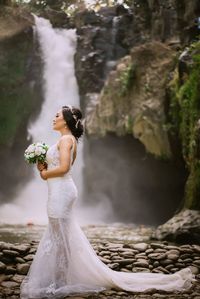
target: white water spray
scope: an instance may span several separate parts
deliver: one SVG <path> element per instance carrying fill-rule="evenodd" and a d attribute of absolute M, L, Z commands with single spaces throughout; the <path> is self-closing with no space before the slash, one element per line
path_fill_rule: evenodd
<path fill-rule="evenodd" d="M 43 76 L 44 84 L 44 102 L 39 116 L 36 121 L 30 124 L 29 129 L 29 134 L 34 141 L 41 141 L 51 145 L 59 138 L 59 134 L 52 130 L 52 121 L 56 112 L 64 105 L 70 104 L 79 107 L 79 100 L 78 89 L 74 71 L 74 56 L 76 45 L 76 37 L 75 30 L 54 29 L 48 20 L 41 18 L 35 17 L 35 37 L 39 39 L 44 66 Z M 46 182 L 41 180 L 35 166 L 34 173 L 34 177 L 24 188 L 17 197 L 14 203 L 5 204 L 1 207 L 0 218 L 2 222 L 11 223 L 23 223 L 32 222 L 35 224 L 44 224 L 47 222 L 46 209 L 47 193 Z M 77 160 L 73 168 L 73 173 L 80 195 L 81 193 L 81 187 L 82 155 L 82 141 L 79 141 Z"/>

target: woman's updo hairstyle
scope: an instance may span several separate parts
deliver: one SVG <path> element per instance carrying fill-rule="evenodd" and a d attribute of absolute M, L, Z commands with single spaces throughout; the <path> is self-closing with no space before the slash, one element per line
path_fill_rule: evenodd
<path fill-rule="evenodd" d="M 62 107 L 62 111 L 63 117 L 66 122 L 66 123 L 73 135 L 77 140 L 82 136 L 84 131 L 83 126 L 81 119 L 82 119 L 82 114 L 79 108 L 75 108 L 74 106 L 68 105 Z"/>

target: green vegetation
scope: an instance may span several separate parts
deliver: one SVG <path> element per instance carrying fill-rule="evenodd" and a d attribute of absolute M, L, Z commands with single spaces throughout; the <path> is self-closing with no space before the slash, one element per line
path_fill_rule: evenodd
<path fill-rule="evenodd" d="M 182 74 L 182 78 L 180 79 L 178 73 L 175 74 L 174 79 L 171 84 L 171 97 L 170 114 L 172 125 L 171 129 L 173 133 L 178 134 L 182 144 L 182 153 L 188 169 L 189 171 L 189 177 L 186 185 L 185 194 L 185 207 L 192 209 L 200 209 L 200 42 L 195 42 L 191 47 L 189 52 L 191 56 L 192 62 L 188 66 L 188 71 Z"/>
<path fill-rule="evenodd" d="M 1 68 L 0 71 L 0 102 L 1 106 L 0 113 L 0 143 L 8 146 L 12 144 L 17 132 L 20 128 L 26 121 L 31 112 L 32 106 L 35 104 L 31 100 L 30 89 L 26 81 L 27 55 L 29 51 L 32 44 L 28 39 L 22 41 L 20 38 L 16 44 L 5 42 L 4 44 L 4 48 L 0 57 Z"/>
<path fill-rule="evenodd" d="M 120 74 L 120 86 L 121 84 L 120 96 L 126 96 L 131 89 L 133 85 L 133 82 L 135 78 L 136 74 L 136 66 L 133 62 L 133 64 L 128 65 L 126 69 Z"/>

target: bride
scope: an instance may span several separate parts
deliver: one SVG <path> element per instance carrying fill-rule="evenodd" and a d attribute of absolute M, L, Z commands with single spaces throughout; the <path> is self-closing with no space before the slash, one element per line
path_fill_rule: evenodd
<path fill-rule="evenodd" d="M 56 115 L 53 121 L 53 129 L 59 131 L 61 136 L 57 143 L 51 146 L 48 150 L 46 159 L 48 165 L 38 164 L 38 168 L 41 178 L 47 181 L 48 187 L 48 195 L 47 210 L 49 223 L 38 246 L 37 252 L 27 275 L 22 282 L 20 290 L 20 298 L 24 299 L 47 298 L 62 298 L 68 295 L 72 295 L 88 293 L 96 293 L 110 288 L 121 289 L 128 291 L 141 292 L 151 289 L 166 290 L 164 291 L 183 290 L 191 287 L 191 283 L 194 279 L 190 269 L 186 268 L 173 274 L 143 273 L 131 273 L 119 272 L 112 270 L 108 267 L 99 259 L 82 230 L 74 218 L 73 211 L 73 206 L 77 199 L 77 189 L 72 177 L 71 170 L 76 158 L 77 150 L 77 142 L 83 133 L 83 126 L 81 121 L 82 115 L 79 109 L 69 105 L 63 107 Z"/>

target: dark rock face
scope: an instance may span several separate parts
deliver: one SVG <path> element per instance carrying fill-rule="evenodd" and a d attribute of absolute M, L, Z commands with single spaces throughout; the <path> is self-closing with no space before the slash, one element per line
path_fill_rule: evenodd
<path fill-rule="evenodd" d="M 85 204 L 92 206 L 98 205 L 102 207 L 107 207 L 107 203 L 111 202 L 112 208 L 115 216 L 114 220 L 119 219 L 124 222 L 145 223 L 155 225 L 163 223 L 173 216 L 174 211 L 177 210 L 183 196 L 184 184 L 186 179 L 186 175 L 183 167 L 172 162 L 164 161 L 156 159 L 151 155 L 146 153 L 144 146 L 130 135 L 122 137 L 118 137 L 113 134 L 110 134 L 100 139 L 91 138 L 85 142 L 85 167 L 84 171 L 85 200 Z M 112 217 L 108 220 L 112 222 Z"/>
<path fill-rule="evenodd" d="M 120 5 L 112 8 L 107 7 L 102 9 L 97 13 L 90 11 L 84 11 L 76 15 L 74 25 L 77 29 L 78 38 L 77 53 L 75 58 L 76 66 L 76 75 L 78 80 L 80 93 L 82 102 L 81 103 L 83 110 L 86 104 L 84 101 L 86 93 L 95 92 L 99 92 L 103 85 L 108 72 L 116 66 L 115 61 L 126 55 L 133 46 L 139 45 L 152 40 L 155 40 L 175 46 L 188 43 L 200 33 L 200 29 L 198 29 L 197 18 L 200 14 L 200 5 L 198 0 L 190 2 L 184 1 L 167 0 L 153 1 L 144 0 L 142 1 L 134 1 L 134 5 L 129 10 Z"/>
<path fill-rule="evenodd" d="M 89 106 L 95 111 L 95 101 L 91 101 L 91 99 L 97 98 L 103 87 L 109 72 L 115 68 L 117 64 L 117 60 L 130 52 L 130 49 L 153 40 L 159 41 L 171 47 L 175 50 L 179 49 L 192 40 L 200 33 L 197 24 L 197 18 L 199 15 L 199 1 L 174 1 L 168 0 L 150 1 L 144 0 L 142 1 L 135 1 L 132 7 L 128 10 L 124 9 L 120 6 L 113 8 L 106 8 L 99 11 L 98 14 L 83 12 L 75 22 L 78 35 L 77 53 L 75 57 L 76 74 L 79 86 L 81 101 L 81 106 L 84 113 L 88 113 L 84 110 Z M 110 135 L 107 133 L 107 141 L 103 138 L 97 137 L 94 139 L 88 136 L 85 158 L 87 162 L 87 167 L 84 172 L 89 181 L 86 184 L 85 197 L 90 198 L 92 188 L 93 193 L 101 194 L 103 185 L 98 183 L 104 175 L 106 167 L 111 168 L 113 163 L 107 164 L 105 156 L 112 150 Z M 180 159 L 181 168 L 183 172 L 175 175 L 173 169 L 168 175 L 168 177 L 179 176 L 179 180 L 183 183 L 176 185 L 173 196 L 165 198 L 173 205 L 172 211 L 174 211 L 173 198 L 177 197 L 177 206 L 183 194 L 176 191 L 184 189 L 186 170 L 184 170 L 183 160 Z M 86 151 L 91 147 L 94 151 L 95 143 L 97 148 L 101 143 L 101 150 L 105 155 L 101 157 L 104 168 L 98 169 L 95 175 L 95 184 L 89 175 L 94 172 L 91 169 L 96 162 L 97 156 L 93 156 L 90 151 Z M 131 206 L 134 206 L 134 191 L 128 186 L 127 192 L 132 198 Z M 120 172 L 118 173 L 121 183 L 125 184 L 128 175 L 124 176 Z M 158 222 L 164 220 L 165 216 L 158 219 L 156 209 L 153 209 L 152 213 Z M 113 202 L 115 197 L 116 203 L 111 204 L 118 205 L 119 198 L 116 193 L 114 197 L 112 194 Z M 108 193 L 112 193 L 108 183 L 102 192 L 108 189 Z M 156 189 L 151 188 L 150 194 L 152 192 L 158 196 Z M 120 195 L 120 187 L 117 183 L 115 187 Z M 165 110 L 167 103 L 163 102 L 163 109 Z M 174 155 L 180 158 L 180 154 L 175 153 L 173 149 Z M 130 156 L 130 164 L 135 159 Z M 162 166 L 158 172 L 163 173 Z M 116 117 L 116 122 L 122 120 Z M 124 149 L 128 146 L 124 142 Z M 166 184 L 168 184 L 168 178 L 166 177 Z M 163 196 L 162 190 L 159 196 Z M 134 215 L 131 220 L 135 221 Z M 176 194 L 180 195 L 179 200 Z M 98 129 L 101 131 L 102 127 Z M 174 182 L 177 182 L 175 178 Z"/>

